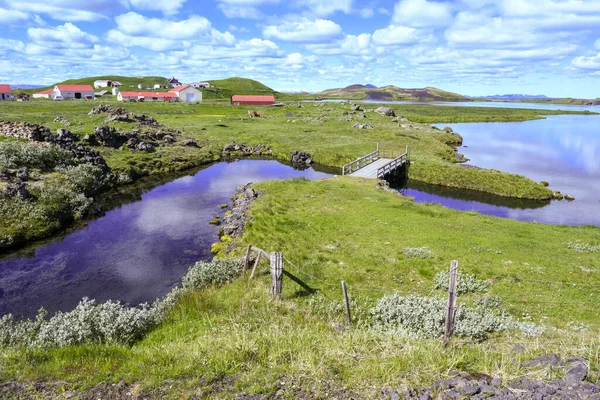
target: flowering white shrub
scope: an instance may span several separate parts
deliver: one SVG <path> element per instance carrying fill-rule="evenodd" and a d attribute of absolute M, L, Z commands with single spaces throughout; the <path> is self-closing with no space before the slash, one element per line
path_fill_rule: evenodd
<path fill-rule="evenodd" d="M 458 273 L 456 278 L 457 282 L 456 290 L 458 294 L 473 292 L 485 292 L 491 283 L 486 280 L 479 280 L 473 275 Z M 450 275 L 449 271 L 440 271 L 434 278 L 434 284 L 436 289 L 448 290 L 449 284 L 449 279 Z"/>
<path fill-rule="evenodd" d="M 64 180 L 73 187 L 76 191 L 88 196 L 98 193 L 109 185 L 111 181 L 111 176 L 106 174 L 99 168 L 90 164 L 85 163 L 75 166 L 71 166 L 57 169 L 57 171 L 64 173 Z"/>
<path fill-rule="evenodd" d="M 190 268 L 187 274 L 183 277 L 182 282 L 184 288 L 199 289 L 212 284 L 223 284 L 234 280 L 244 269 L 244 261 L 241 259 L 220 259 L 216 258 L 211 262 L 200 261 Z"/>

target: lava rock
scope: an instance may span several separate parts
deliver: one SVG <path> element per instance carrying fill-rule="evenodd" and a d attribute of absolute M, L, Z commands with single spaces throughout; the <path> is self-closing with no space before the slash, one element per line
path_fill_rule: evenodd
<path fill-rule="evenodd" d="M 185 146 L 195 147 L 199 147 L 196 141 L 189 139 L 190 140 L 186 140 L 184 143 Z"/>
<path fill-rule="evenodd" d="M 20 182 L 11 182 L 6 185 L 2 193 L 4 197 L 13 198 L 17 197 L 22 200 L 25 200 L 31 197 L 30 193 L 27 189 L 27 184 Z"/>
<path fill-rule="evenodd" d="M 366 124 L 355 123 L 353 126 L 353 128 L 360 129 L 372 129 L 374 128 L 370 125 Z"/>
<path fill-rule="evenodd" d="M 16 174 L 16 177 L 22 181 L 23 182 L 25 182 L 29 180 L 30 174 L 29 169 L 26 167 L 19 169 Z"/>

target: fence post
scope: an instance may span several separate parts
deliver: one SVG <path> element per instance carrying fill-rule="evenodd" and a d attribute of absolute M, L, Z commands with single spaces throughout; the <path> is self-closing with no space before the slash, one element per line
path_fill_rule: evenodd
<path fill-rule="evenodd" d="M 270 292 L 272 298 L 280 297 L 282 292 L 283 274 L 283 264 L 282 253 L 277 252 L 271 253 L 270 258 L 271 287 Z"/>
<path fill-rule="evenodd" d="M 352 322 L 350 310 L 349 298 L 348 297 L 346 282 L 344 281 L 341 282 L 341 283 L 345 301 L 346 309 L 347 314 L 348 324 L 351 324 Z"/>
<path fill-rule="evenodd" d="M 249 245 L 246 253 L 245 260 L 245 268 L 246 270 L 249 269 L 250 265 L 250 258 L 252 247 L 252 245 Z"/>
<path fill-rule="evenodd" d="M 451 336 L 452 336 L 454 328 L 454 322 L 456 306 L 456 289 L 457 279 L 458 261 L 452 260 L 450 268 L 449 284 L 448 293 L 448 301 L 446 315 L 445 326 L 444 343 L 444 347 L 447 347 Z"/>
<path fill-rule="evenodd" d="M 261 259 L 262 253 L 263 252 L 259 251 L 256 258 L 255 262 L 250 275 L 249 280 L 252 280 L 255 274 L 257 268 L 259 264 Z"/>

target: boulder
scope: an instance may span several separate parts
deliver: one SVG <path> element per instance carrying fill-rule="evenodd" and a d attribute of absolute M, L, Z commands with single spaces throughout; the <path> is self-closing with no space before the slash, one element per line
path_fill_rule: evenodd
<path fill-rule="evenodd" d="M 2 193 L 5 197 L 12 198 L 18 198 L 22 200 L 25 200 L 31 197 L 30 193 L 27 189 L 27 184 L 20 182 L 11 182 L 6 185 Z"/>
<path fill-rule="evenodd" d="M 175 141 L 174 137 L 171 135 L 165 135 L 162 140 L 167 143 L 174 143 Z"/>
<path fill-rule="evenodd" d="M 152 152 L 156 151 L 155 150 L 154 146 L 152 144 L 148 143 L 141 141 L 143 142 L 141 142 L 135 146 L 135 149 L 139 151 Z"/>
<path fill-rule="evenodd" d="M 185 146 L 195 147 L 199 147 L 196 141 L 189 139 L 183 142 Z"/>
<path fill-rule="evenodd" d="M 358 129 L 373 129 L 373 127 L 372 126 L 367 124 L 355 123 L 353 126 L 353 128 Z"/>
<path fill-rule="evenodd" d="M 396 115 L 393 109 L 388 107 L 379 107 L 373 111 L 381 115 L 387 116 L 396 117 Z"/>

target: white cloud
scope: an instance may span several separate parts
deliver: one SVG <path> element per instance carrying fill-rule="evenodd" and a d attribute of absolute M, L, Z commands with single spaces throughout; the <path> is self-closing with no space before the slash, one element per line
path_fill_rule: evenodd
<path fill-rule="evenodd" d="M 326 43 L 312 44 L 305 46 L 310 50 L 317 54 L 328 55 L 338 55 L 361 56 L 370 56 L 374 55 L 374 50 L 372 45 L 371 34 L 364 33 L 359 35 L 348 35 L 340 41 Z"/>
<path fill-rule="evenodd" d="M 29 28 L 27 31 L 28 35 L 36 44 L 54 48 L 71 48 L 75 47 L 80 48 L 90 47 L 95 43 L 99 43 L 99 37 L 86 33 L 71 23 L 64 23 L 66 24 L 52 28 Z"/>
<path fill-rule="evenodd" d="M 297 4 L 298 6 L 307 8 L 311 13 L 317 16 L 324 17 L 333 14 L 337 12 L 342 12 L 348 15 L 352 10 L 353 0 L 297 0 Z"/>
<path fill-rule="evenodd" d="M 168 39 L 155 37 L 135 36 L 128 35 L 116 30 L 109 30 L 106 36 L 107 41 L 112 43 L 121 45 L 127 47 L 140 47 L 154 51 L 163 52 L 161 51 L 177 50 L 190 47 L 192 43 L 185 41 Z"/>
<path fill-rule="evenodd" d="M 187 0 L 130 0 L 131 5 L 139 9 L 145 10 L 149 10 L 160 11 L 167 15 L 175 15 Z"/>
<path fill-rule="evenodd" d="M 375 12 L 373 9 L 374 8 L 367 7 L 359 10 L 359 15 L 363 18 L 370 18 L 374 16 Z"/>
<path fill-rule="evenodd" d="M 11 10 L 0 8 L 0 24 L 9 24 L 7 25 L 19 23 L 25 21 L 29 19 L 29 15 L 23 12 L 15 10 Z"/>
<path fill-rule="evenodd" d="M 417 43 L 426 40 L 431 40 L 433 36 L 427 35 L 415 28 L 403 26 L 390 25 L 389 27 L 375 31 L 372 36 L 373 42 L 378 45 L 408 45 Z"/>
<path fill-rule="evenodd" d="M 84 21 L 91 22 L 109 18 L 102 12 L 90 11 L 84 7 L 85 5 L 83 1 L 79 6 L 76 1 L 71 2 L 64 0 L 57 0 L 52 5 L 47 3 L 32 1 L 19 1 L 10 3 L 11 8 L 21 11 L 39 14 L 46 14 L 55 20 L 71 22 Z"/>
<path fill-rule="evenodd" d="M 205 17 L 193 16 L 188 19 L 180 21 L 173 21 L 155 18 L 148 18 L 134 12 L 121 15 L 115 18 L 118 30 L 128 35 L 139 36 L 158 37 L 168 39 L 192 39 L 211 31 L 211 23 Z"/>
<path fill-rule="evenodd" d="M 400 0 L 395 6 L 392 21 L 397 24 L 419 27 L 441 27 L 449 25 L 452 19 L 451 7 L 450 3 L 446 3 L 424 0 Z"/>
<path fill-rule="evenodd" d="M 197 60 L 233 59 L 238 60 L 242 58 L 266 57 L 271 58 L 280 58 L 284 56 L 284 53 L 273 41 L 254 38 L 250 40 L 243 40 L 239 41 L 232 47 L 218 47 L 198 44 L 190 48 L 188 52 L 192 59 Z"/>
<path fill-rule="evenodd" d="M 594 44 L 594 48 L 598 50 L 600 50 L 600 39 L 598 39 Z"/>
<path fill-rule="evenodd" d="M 600 71 L 600 53 L 596 54 L 598 55 L 587 57 L 583 56 L 577 57 L 572 60 L 571 67 L 581 70 L 590 71 L 590 72 L 595 71 Z"/>
<path fill-rule="evenodd" d="M 256 19 L 260 19 L 264 18 L 264 14 L 258 8 L 264 4 L 274 4 L 279 3 L 280 0 L 217 0 L 220 9 L 227 18 Z"/>
<path fill-rule="evenodd" d="M 311 43 L 330 40 L 339 36 L 342 32 L 341 27 L 333 21 L 320 19 L 314 20 L 303 19 L 302 21 L 296 22 L 285 22 L 280 25 L 275 25 L 267 26 L 263 31 L 263 35 L 268 38 L 301 43 Z"/>
<path fill-rule="evenodd" d="M 17 40 L 6 39 L 0 38 L 0 51 L 5 52 L 24 52 L 25 50 L 25 43 L 21 41 Z"/>

